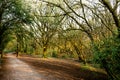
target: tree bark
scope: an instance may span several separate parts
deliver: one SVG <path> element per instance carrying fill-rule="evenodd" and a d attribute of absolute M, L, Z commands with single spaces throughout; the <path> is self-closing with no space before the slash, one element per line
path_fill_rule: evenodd
<path fill-rule="evenodd" d="M 120 39 L 120 23 L 119 18 L 117 14 L 117 8 L 115 8 L 113 7 L 112 9 L 112 4 L 111 6 L 110 1 L 105 0 L 101 0 L 103 5 L 105 5 L 112 15 L 113 18 L 118 31 L 118 39 Z M 113 6 L 116 6 L 118 5 L 118 3 L 115 5 Z"/>
<path fill-rule="evenodd" d="M 3 58 L 3 52 L 1 51 L 0 50 L 1 58 Z"/>
<path fill-rule="evenodd" d="M 110 70 L 108 66 L 108 64 L 104 58 L 102 61 L 102 64 L 105 70 L 112 80 L 116 79 L 115 78 L 115 77 L 111 71 Z"/>
<path fill-rule="evenodd" d="M 46 56 L 47 47 L 43 47 L 43 58 L 47 57 Z"/>
<path fill-rule="evenodd" d="M 17 44 L 16 56 L 17 58 L 19 55 L 19 53 L 18 50 L 19 52 L 18 47 L 18 41 Z"/>
<path fill-rule="evenodd" d="M 78 58 L 80 62 L 81 61 L 85 64 L 86 64 L 86 60 L 82 57 L 82 55 L 79 50 L 77 46 L 75 45 L 73 45 L 77 54 L 78 54 Z"/>

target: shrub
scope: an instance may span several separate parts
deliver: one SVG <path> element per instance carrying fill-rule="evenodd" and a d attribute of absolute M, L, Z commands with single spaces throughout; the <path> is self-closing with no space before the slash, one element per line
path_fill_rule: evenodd
<path fill-rule="evenodd" d="M 57 52 L 55 51 L 52 52 L 52 57 L 53 57 L 57 58 L 58 56 Z"/>
<path fill-rule="evenodd" d="M 63 54 L 62 57 L 64 59 L 66 59 L 70 57 L 66 54 Z"/>
<path fill-rule="evenodd" d="M 114 40 L 112 37 L 111 39 L 107 39 L 100 42 L 101 43 L 96 43 L 94 46 L 94 51 L 95 55 L 94 56 L 94 60 L 95 62 L 100 64 L 102 68 L 103 67 L 105 69 L 108 74 L 110 78 L 110 79 L 115 80 L 120 80 L 120 72 L 119 74 L 120 68 L 120 40 L 114 38 Z"/>

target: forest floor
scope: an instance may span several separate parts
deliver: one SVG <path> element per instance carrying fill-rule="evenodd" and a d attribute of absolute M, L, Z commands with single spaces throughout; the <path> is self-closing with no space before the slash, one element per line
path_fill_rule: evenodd
<path fill-rule="evenodd" d="M 79 63 L 75 62 L 62 60 L 58 59 L 46 58 L 36 58 L 24 56 L 18 58 L 14 57 L 16 56 L 12 54 L 8 54 L 2 59 L 2 63 L 0 65 L 1 69 L 0 67 L 0 80 L 108 80 L 107 77 L 108 76 L 104 73 L 102 73 L 93 69 L 89 70 L 91 69 L 86 69 L 86 68 L 81 66 Z"/>

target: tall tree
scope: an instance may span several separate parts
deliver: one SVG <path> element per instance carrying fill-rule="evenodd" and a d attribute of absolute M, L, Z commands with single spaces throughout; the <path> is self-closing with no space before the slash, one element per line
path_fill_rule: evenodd
<path fill-rule="evenodd" d="M 1 42 L 3 41 L 2 40 L 7 36 L 3 36 L 3 35 L 8 29 L 13 28 L 14 28 L 15 25 L 17 25 L 29 22 L 27 12 L 28 14 L 28 9 L 27 11 L 24 5 L 23 7 L 23 1 L 21 0 L 16 0 L 18 1 L 14 0 L 0 0 L 0 49 L 1 53 L 3 49 L 2 47 L 2 44 L 5 44 Z"/>
<path fill-rule="evenodd" d="M 41 4 L 41 5 L 39 8 L 38 6 L 36 10 L 33 14 L 34 18 L 33 17 L 34 22 L 33 20 L 33 26 L 32 24 L 31 29 L 33 33 L 36 40 L 41 47 L 42 47 L 43 51 L 43 57 L 46 57 L 46 52 L 48 48 L 51 38 L 57 33 L 59 27 L 58 27 L 60 24 L 63 18 L 61 16 L 57 16 L 57 12 L 56 14 L 55 9 L 54 7 L 50 7 L 45 4 Z"/>
<path fill-rule="evenodd" d="M 119 7 L 120 0 L 114 0 L 113 2 L 110 0 L 100 0 L 101 3 L 109 10 L 112 15 L 113 18 L 118 31 L 118 38 L 120 38 L 120 25 L 119 12 L 118 11 L 120 10 L 118 10 L 120 6 Z"/>

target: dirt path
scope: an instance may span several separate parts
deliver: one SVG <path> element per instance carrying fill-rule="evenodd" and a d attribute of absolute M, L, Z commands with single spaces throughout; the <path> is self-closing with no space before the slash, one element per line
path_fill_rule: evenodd
<path fill-rule="evenodd" d="M 107 80 L 107 78 L 105 74 L 98 73 L 80 69 L 80 67 L 76 65 L 71 64 L 66 62 L 52 60 L 48 59 L 42 59 L 27 57 L 17 58 L 13 55 L 10 54 L 8 55 L 3 59 L 4 63 L 3 62 L 1 66 L 2 68 L 0 70 L 0 80 Z"/>
<path fill-rule="evenodd" d="M 12 55 L 9 55 L 5 58 L 4 62 L 5 60 L 5 64 L 2 65 L 2 69 L 0 73 L 0 80 L 44 80 L 42 75 L 41 75 L 38 73 L 33 69 L 26 63 L 18 59 Z"/>

